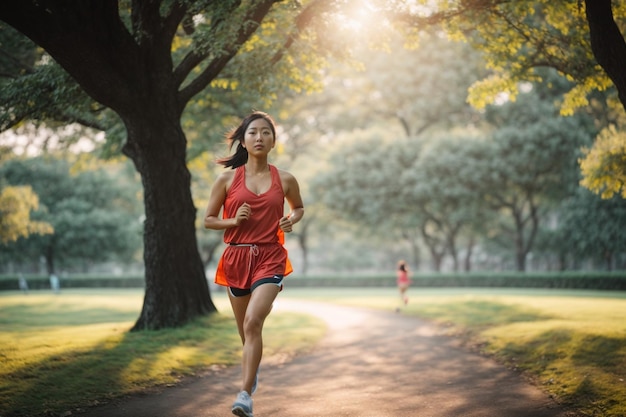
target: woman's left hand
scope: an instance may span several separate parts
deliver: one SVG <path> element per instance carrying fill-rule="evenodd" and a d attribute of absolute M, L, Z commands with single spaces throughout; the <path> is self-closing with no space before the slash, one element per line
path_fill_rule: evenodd
<path fill-rule="evenodd" d="M 290 216 L 285 216 L 281 218 L 279 222 L 279 226 L 282 231 L 286 233 L 290 233 L 293 229 L 293 224 L 290 218 Z"/>

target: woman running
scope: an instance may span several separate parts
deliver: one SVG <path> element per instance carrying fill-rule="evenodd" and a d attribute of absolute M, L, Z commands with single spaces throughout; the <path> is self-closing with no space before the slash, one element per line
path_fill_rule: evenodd
<path fill-rule="evenodd" d="M 294 225 L 302 219 L 304 210 L 298 183 L 294 176 L 268 163 L 268 155 L 276 143 L 275 123 L 267 113 L 253 112 L 242 120 L 241 124 L 226 136 L 230 148 L 237 143 L 236 153 L 217 162 L 231 168 L 220 175 L 213 186 L 204 220 L 205 228 L 224 231 L 224 241 L 227 245 L 218 265 L 215 282 L 228 288 L 228 294 L 243 345 L 242 370 L 243 377 L 241 389 L 232 407 L 232 413 L 241 417 L 253 417 L 252 399 L 257 383 L 257 374 L 263 351 L 262 333 L 264 321 L 270 312 L 274 301 L 282 287 L 283 278 L 293 271 L 283 244 L 285 233 L 291 232 Z M 285 199 L 290 207 L 289 215 L 284 215 Z M 221 219 L 219 214 L 223 210 Z"/>

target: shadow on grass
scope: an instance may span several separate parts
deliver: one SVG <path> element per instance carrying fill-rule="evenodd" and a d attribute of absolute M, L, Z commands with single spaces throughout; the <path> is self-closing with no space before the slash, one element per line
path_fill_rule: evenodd
<path fill-rule="evenodd" d="M 530 340 L 526 339 L 510 342 L 494 354 L 502 362 L 515 369 L 523 370 L 546 381 L 546 388 L 556 393 L 562 402 L 578 409 L 583 410 L 591 416 L 625 416 L 626 406 L 621 405 L 626 397 L 623 382 L 626 372 L 626 337 L 613 337 L 585 334 L 571 328 L 558 328 L 549 330 L 537 335 Z M 487 301 L 472 300 L 443 306 L 434 306 L 433 310 L 427 313 L 432 317 L 444 317 L 457 325 L 463 326 L 470 335 L 480 333 L 483 329 L 520 322 L 539 322 L 554 318 L 549 315 L 521 307 Z"/>
<path fill-rule="evenodd" d="M 568 354 L 566 345 L 572 341 L 572 331 L 567 329 L 554 329 L 541 334 L 529 341 L 509 343 L 499 352 L 498 356 L 502 358 L 507 362 L 514 365 L 515 368 L 531 370 L 534 372 L 540 372 L 552 366 L 555 361 L 565 358 Z"/>
<path fill-rule="evenodd" d="M 582 382 L 577 386 L 576 390 L 566 397 L 567 401 L 585 404 L 591 415 L 621 417 L 626 415 L 626 389 L 624 389 L 624 381 L 626 377 L 626 337 L 611 337 L 595 335 L 587 335 L 581 342 L 572 356 L 572 362 L 582 369 L 595 369 L 589 374 L 582 375 Z"/>
<path fill-rule="evenodd" d="M 598 367 L 608 372 L 619 372 L 622 376 L 626 374 L 626 337 L 618 338 L 594 335 L 589 335 L 583 339 L 577 350 L 573 355 L 572 358 L 578 365 Z"/>
<path fill-rule="evenodd" d="M 238 346 L 239 340 L 232 318 L 216 315 L 198 319 L 181 328 L 107 335 L 99 344 L 83 349 L 76 349 L 48 356 L 38 362 L 26 364 L 7 374 L 0 386 L 0 390 L 5 392 L 3 403 L 0 407 L 0 413 L 3 417 L 42 416 L 54 416 L 92 404 L 95 400 L 102 401 L 139 391 L 147 386 L 163 385 L 176 382 L 184 374 L 192 374 L 206 362 L 206 357 L 214 352 L 201 352 L 196 348 L 212 338 L 224 344 L 214 355 L 215 362 L 230 365 L 230 358 L 237 356 L 228 350 L 226 346 Z M 42 317 L 45 326 L 65 326 L 103 323 L 117 320 L 128 321 L 128 316 L 117 311 L 100 308 L 54 312 L 55 319 Z M 46 314 L 45 310 L 35 308 L 32 315 Z M 40 329 L 43 324 L 32 316 L 31 321 Z M 171 353 L 175 350 L 185 351 L 178 355 Z M 131 316 L 136 319 L 136 312 Z M 22 306 L 20 313 L 25 311 Z"/>
<path fill-rule="evenodd" d="M 623 381 L 626 373 L 626 338 L 613 338 L 604 336 L 588 335 L 581 338 L 574 329 L 554 329 L 543 333 L 529 341 L 508 343 L 497 355 L 505 362 L 517 368 L 529 371 L 534 375 L 543 376 L 547 381 L 547 387 L 553 386 L 551 390 L 558 394 L 560 401 L 582 411 L 588 416 L 625 416 L 626 407 L 622 402 L 626 395 L 622 385 L 619 381 Z M 570 362 L 571 366 L 564 365 Z"/>
<path fill-rule="evenodd" d="M 584 378 L 581 383 L 577 386 L 575 391 L 570 394 L 563 397 L 564 401 L 568 403 L 581 405 L 583 411 L 585 416 L 602 417 L 624 417 L 624 404 L 608 395 L 605 389 L 601 387 L 589 378 Z"/>

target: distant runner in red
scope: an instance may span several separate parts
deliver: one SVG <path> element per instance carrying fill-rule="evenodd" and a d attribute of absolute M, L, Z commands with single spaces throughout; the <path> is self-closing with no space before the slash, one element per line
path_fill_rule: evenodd
<path fill-rule="evenodd" d="M 227 135 L 229 147 L 237 144 L 236 153 L 217 162 L 230 169 L 220 175 L 213 186 L 204 219 L 204 226 L 209 229 L 224 230 L 224 242 L 228 245 L 220 260 L 216 274 L 215 283 L 228 287 L 228 294 L 243 345 L 243 357 L 242 361 L 243 385 L 232 407 L 232 413 L 241 417 L 253 417 L 252 396 L 256 389 L 258 369 L 263 351 L 262 331 L 264 322 L 271 310 L 273 302 L 282 289 L 284 277 L 293 271 L 284 246 L 284 234 L 292 231 L 293 225 L 300 221 L 305 213 L 298 183 L 293 175 L 268 163 L 268 155 L 276 144 L 276 132 L 274 120 L 267 114 L 262 112 L 253 112 L 242 120 L 241 124 Z M 285 216 L 285 199 L 291 211 Z M 218 216 L 223 209 L 222 219 Z"/>
<path fill-rule="evenodd" d="M 408 298 L 406 293 L 411 283 L 408 266 L 404 260 L 399 260 L 396 273 L 396 279 L 397 285 L 400 295 L 401 300 L 404 305 L 408 304 Z M 399 308 L 396 310 L 399 311 Z"/>

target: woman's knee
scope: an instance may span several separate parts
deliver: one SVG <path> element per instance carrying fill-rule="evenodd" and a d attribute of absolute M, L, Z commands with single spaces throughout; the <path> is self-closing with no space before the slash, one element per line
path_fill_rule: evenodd
<path fill-rule="evenodd" d="M 262 331 L 263 324 L 265 319 L 254 315 L 246 315 L 243 326 L 244 330 L 244 334 L 248 337 L 260 334 Z"/>

